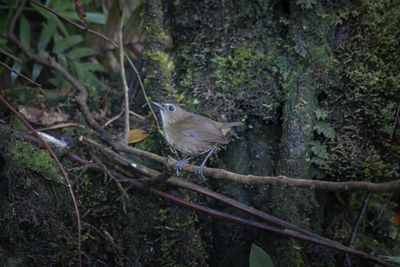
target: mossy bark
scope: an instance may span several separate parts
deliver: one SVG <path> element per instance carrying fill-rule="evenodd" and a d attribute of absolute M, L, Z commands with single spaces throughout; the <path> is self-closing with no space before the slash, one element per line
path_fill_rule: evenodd
<path fill-rule="evenodd" d="M 248 126 L 207 164 L 244 174 L 277 175 L 305 178 L 315 177 L 330 180 L 364 180 L 378 182 L 399 178 L 399 127 L 394 124 L 395 112 L 400 101 L 398 37 L 399 5 L 388 1 L 339 2 L 295 1 L 204 1 L 170 1 L 153 0 L 145 2 L 142 24 L 146 76 L 145 87 L 152 99 L 159 102 L 176 101 L 188 109 L 221 121 L 242 120 Z M 83 221 L 83 250 L 89 265 L 95 261 L 124 266 L 196 266 L 247 266 L 251 244 L 256 243 L 269 253 L 277 266 L 325 265 L 327 261 L 339 263 L 343 255 L 280 236 L 207 217 L 150 196 L 128 191 L 130 199 L 126 199 L 116 184 L 104 174 L 80 169 L 67 160 L 63 159 L 74 185 Z M 0 265 L 76 265 L 76 225 L 70 198 L 57 170 L 44 150 L 9 135 L 1 134 L 0 143 Z M 207 182 L 212 189 L 325 236 L 346 244 L 365 194 L 334 193 L 315 196 L 312 190 L 265 186 L 252 186 L 224 181 L 215 181 L 210 177 Z M 398 205 L 383 195 L 374 195 L 366 212 L 367 220 L 360 224 L 355 246 L 361 250 L 379 255 L 395 255 L 399 248 L 397 225 L 393 221 L 393 213 Z M 38 90 L 24 89 L 5 92 L 13 104 L 38 105 L 44 101 Z M 233 213 L 237 211 L 196 195 L 164 187 L 163 189 L 191 201 Z M 163 7 L 170 8 L 175 49 L 172 55 L 166 52 L 169 36 L 165 33 Z M 69 137 L 92 134 L 85 130 L 69 128 L 55 134 Z M 70 149 L 90 159 L 94 154 L 75 140 Z M 158 137 L 148 138 L 136 147 L 154 148 L 160 145 Z M 2 120 L 22 130 L 22 126 L 2 108 Z M 368 265 L 354 257 L 355 265 Z M 84 122 L 78 113 L 74 120 Z M 389 203 L 385 209 L 382 203 Z"/>
<path fill-rule="evenodd" d="M 161 8 L 162 0 L 148 0 L 144 2 L 144 12 L 142 24 L 144 53 L 144 70 L 146 76 L 144 82 L 145 87 L 150 97 L 154 100 L 163 103 L 176 101 L 176 97 L 172 79 L 175 67 L 165 50 L 169 40 L 163 29 L 163 12 Z"/>

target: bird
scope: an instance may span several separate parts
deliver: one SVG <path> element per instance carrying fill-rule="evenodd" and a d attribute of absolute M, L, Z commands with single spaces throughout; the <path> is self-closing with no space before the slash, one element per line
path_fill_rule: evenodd
<path fill-rule="evenodd" d="M 217 122 L 207 117 L 186 111 L 175 104 L 169 103 L 161 104 L 157 102 L 151 102 L 159 108 L 163 125 L 164 136 L 169 144 L 175 149 L 189 156 L 189 157 L 183 160 L 179 160 L 176 164 L 176 171 L 177 176 L 181 170 L 181 165 L 188 162 L 196 156 L 209 152 L 199 167 L 197 167 L 195 172 L 205 179 L 203 172 L 203 168 L 206 162 L 219 144 L 228 144 L 229 142 L 227 135 L 230 131 L 232 127 L 239 127 L 245 125 L 241 122 Z"/>

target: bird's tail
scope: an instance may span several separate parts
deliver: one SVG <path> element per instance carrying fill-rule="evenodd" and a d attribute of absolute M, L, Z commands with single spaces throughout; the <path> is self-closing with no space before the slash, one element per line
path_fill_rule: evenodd
<path fill-rule="evenodd" d="M 224 123 L 223 126 L 224 128 L 239 127 L 243 126 L 245 124 L 241 122 L 227 122 L 229 123 Z"/>

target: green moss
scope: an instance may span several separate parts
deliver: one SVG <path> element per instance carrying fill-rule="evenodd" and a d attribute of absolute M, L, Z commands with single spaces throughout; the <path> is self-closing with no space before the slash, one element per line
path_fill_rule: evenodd
<path fill-rule="evenodd" d="M 178 75 L 176 77 L 177 90 L 182 96 L 182 102 L 196 112 L 211 115 L 223 115 L 229 120 L 244 119 L 252 115 L 258 116 L 267 121 L 276 119 L 280 95 L 277 83 L 276 70 L 274 68 L 272 52 L 278 45 L 276 36 L 272 36 L 276 29 L 272 24 L 272 5 L 267 3 L 258 3 L 250 2 L 244 6 L 234 1 L 223 4 L 215 1 L 204 1 L 200 3 L 187 3 L 180 7 L 180 11 L 174 21 L 173 33 L 174 39 L 177 45 L 174 57 Z M 192 13 L 195 9 L 201 14 L 201 18 Z M 239 4 L 241 6 L 240 10 L 236 9 Z M 253 27 L 256 23 L 260 27 Z"/>
<path fill-rule="evenodd" d="M 39 148 L 27 142 L 17 139 L 13 139 L 8 152 L 14 160 L 10 164 L 14 165 L 14 168 L 19 169 L 24 169 L 35 172 L 39 173 L 49 180 L 58 182 L 59 183 L 65 183 L 54 160 L 52 159 L 47 150 Z"/>
<path fill-rule="evenodd" d="M 148 89 L 148 94 L 154 99 L 160 102 L 164 102 L 167 99 L 171 99 L 176 98 L 174 88 L 172 82 L 172 76 L 174 72 L 174 65 L 165 51 L 170 38 L 165 34 L 163 27 L 163 13 L 161 7 L 161 2 L 157 0 L 149 1 L 144 3 L 144 13 L 142 25 L 144 52 L 144 58 L 146 62 L 145 69 L 147 75 L 144 81 L 144 83 Z"/>
<path fill-rule="evenodd" d="M 173 62 L 169 58 L 168 54 L 159 50 L 153 51 L 146 51 L 144 52 L 148 60 L 154 64 L 158 66 L 158 71 L 154 71 L 150 74 L 146 76 L 145 81 L 146 84 L 151 84 L 150 80 L 154 79 L 159 78 L 159 82 L 161 83 L 163 89 L 173 94 L 174 92 L 171 81 L 172 81 L 172 75 L 175 67 Z"/>
<path fill-rule="evenodd" d="M 4 90 L 4 94 L 2 95 L 7 99 L 5 100 L 12 101 L 14 103 L 30 106 L 31 105 L 38 106 L 45 100 L 43 95 L 41 93 L 40 89 L 36 87 L 31 87 L 23 85 L 21 85 L 14 88 Z"/>
<path fill-rule="evenodd" d="M 10 126 L 14 129 L 21 131 L 27 131 L 28 129 L 22 121 L 16 118 L 17 119 L 12 120 L 10 124 Z"/>
<path fill-rule="evenodd" d="M 333 161 L 327 169 L 328 175 L 348 180 L 365 180 L 379 182 L 395 179 L 398 175 L 400 167 L 397 161 L 400 155 L 400 146 L 398 142 L 398 131 L 390 141 L 394 126 L 393 123 L 397 107 L 400 100 L 399 54 L 396 47 L 400 47 L 400 40 L 397 36 L 398 32 L 397 22 L 400 18 L 400 6 L 388 2 L 365 1 L 354 7 L 350 17 L 351 27 L 344 25 L 340 29 L 342 43 L 336 54 L 341 63 L 340 75 L 347 78 L 343 86 L 334 88 L 330 92 L 326 107 L 331 109 L 330 121 L 334 123 L 336 135 L 335 142 L 326 141 L 330 157 Z"/>

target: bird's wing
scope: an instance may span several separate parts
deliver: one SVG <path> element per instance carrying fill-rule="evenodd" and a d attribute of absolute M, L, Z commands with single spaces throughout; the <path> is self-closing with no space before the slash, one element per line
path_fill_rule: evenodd
<path fill-rule="evenodd" d="M 203 141 L 217 143 L 227 144 L 228 140 L 220 129 L 215 125 L 211 119 L 207 119 L 201 118 L 202 120 L 196 116 L 192 116 L 178 122 L 175 129 L 179 131 L 184 135 L 196 139 L 194 140 Z"/>

